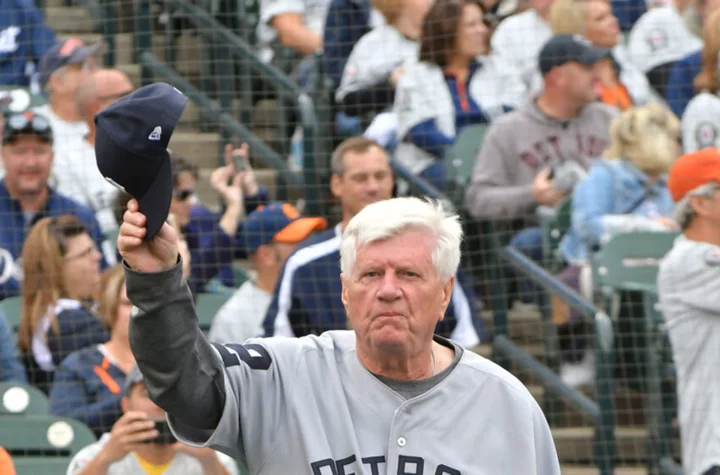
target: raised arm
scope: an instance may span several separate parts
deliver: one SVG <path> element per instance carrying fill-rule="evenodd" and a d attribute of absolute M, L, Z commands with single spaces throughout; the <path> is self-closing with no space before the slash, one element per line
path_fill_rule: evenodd
<path fill-rule="evenodd" d="M 143 374 L 150 397 L 160 407 L 186 424 L 199 429 L 214 429 L 221 419 L 226 398 L 223 368 L 212 347 L 200 330 L 190 290 L 182 275 L 181 263 L 178 257 L 177 236 L 173 228 L 166 223 L 151 241 L 143 241 L 146 218 L 139 212 L 137 202 L 131 199 L 118 238 L 118 248 L 124 260 L 128 296 L 135 306 L 130 325 L 130 343 L 138 365 Z"/>

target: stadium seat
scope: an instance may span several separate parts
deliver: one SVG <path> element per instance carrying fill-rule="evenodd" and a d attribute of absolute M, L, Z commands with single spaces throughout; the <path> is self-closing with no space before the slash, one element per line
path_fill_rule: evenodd
<path fill-rule="evenodd" d="M 220 309 L 229 298 L 230 295 L 218 294 L 201 293 L 197 295 L 195 304 L 200 328 L 206 332 L 209 330 L 213 319 L 218 310 Z"/>
<path fill-rule="evenodd" d="M 14 458 L 42 456 L 61 457 L 72 457 L 81 449 L 97 440 L 92 431 L 85 425 L 77 420 L 61 417 L 32 415 L 24 416 L 4 416 L 0 418 L 0 446 L 4 447 Z"/>
<path fill-rule="evenodd" d="M 22 296 L 16 296 L 3 299 L 0 303 L 0 306 L 10 327 L 13 332 L 17 332 L 21 318 L 22 302 Z"/>
<path fill-rule="evenodd" d="M 17 475 L 65 475 L 69 464 L 72 459 L 69 457 L 41 457 L 33 456 L 31 457 L 14 457 L 13 460 Z"/>
<path fill-rule="evenodd" d="M 31 108 L 40 106 L 46 103 L 46 99 L 40 94 L 33 94 L 30 89 L 25 87 L 11 86 L 3 85 L 5 86 L 0 86 L 0 96 L 4 96 L 8 94 L 13 97 L 13 102 L 8 107 L 11 111 L 21 112 Z"/>
<path fill-rule="evenodd" d="M 446 152 L 444 158 L 447 180 L 448 183 L 452 183 L 463 189 L 468 185 L 477 156 L 489 126 L 485 124 L 467 126 L 456 138 L 454 143 Z"/>
<path fill-rule="evenodd" d="M 49 410 L 49 404 L 47 396 L 42 392 L 36 388 L 25 384 L 5 382 L 0 382 L 0 417 L 8 415 L 47 415 Z"/>
<path fill-rule="evenodd" d="M 542 207 L 539 211 L 543 246 L 543 255 L 551 272 L 555 272 L 559 271 L 563 260 L 557 253 L 560 242 L 565 234 L 571 228 L 572 196 L 570 195 L 553 208 Z"/>

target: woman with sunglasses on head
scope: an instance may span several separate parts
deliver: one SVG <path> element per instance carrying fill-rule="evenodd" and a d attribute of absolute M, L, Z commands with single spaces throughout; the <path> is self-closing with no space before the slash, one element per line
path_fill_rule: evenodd
<path fill-rule="evenodd" d="M 33 226 L 23 246 L 22 263 L 24 278 L 22 287 L 23 303 L 18 335 L 18 346 L 25 362 L 29 382 L 45 392 L 49 392 L 54 376 L 54 372 L 63 359 L 74 351 L 107 341 L 109 335 L 104 325 L 93 312 L 94 300 L 100 286 L 100 263 L 101 255 L 85 227 L 75 216 L 65 215 L 55 218 L 43 218 Z"/>
<path fill-rule="evenodd" d="M 103 343 L 91 346 L 75 351 L 64 359 L 56 371 L 50 395 L 50 414 L 69 417 L 82 421 L 99 437 L 105 432 L 110 430 L 122 413 L 120 402 L 126 377 L 135 363 L 129 340 L 129 324 L 132 305 L 126 294 L 124 270 L 121 264 L 104 271 L 98 298 L 98 312 L 110 330 L 110 338 Z"/>

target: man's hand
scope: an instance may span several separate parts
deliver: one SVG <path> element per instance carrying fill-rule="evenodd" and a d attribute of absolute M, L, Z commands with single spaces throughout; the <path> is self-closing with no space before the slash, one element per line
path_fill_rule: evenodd
<path fill-rule="evenodd" d="M 214 170 L 210 177 L 210 183 L 212 187 L 220 196 L 227 206 L 238 206 L 243 204 L 243 193 L 241 185 L 242 176 L 239 173 L 235 174 L 233 165 L 225 165 Z"/>
<path fill-rule="evenodd" d="M 123 459 L 129 453 L 142 447 L 143 441 L 159 436 L 158 430 L 154 429 L 155 423 L 148 419 L 147 414 L 137 411 L 128 411 L 113 425 L 109 439 L 98 456 L 105 463 L 109 465 Z"/>
<path fill-rule="evenodd" d="M 172 447 L 178 452 L 184 453 L 198 460 L 203 468 L 203 475 L 225 475 L 228 473 L 221 464 L 216 452 L 212 449 L 208 447 L 195 447 L 189 446 L 180 442 L 176 442 Z"/>
<path fill-rule="evenodd" d="M 225 145 L 224 153 L 225 165 L 233 165 L 233 172 L 237 172 L 241 176 L 240 181 L 243 192 L 246 196 L 253 196 L 259 193 L 259 189 L 255 175 L 249 160 L 249 146 L 244 142 L 240 147 L 235 148 L 230 144 Z M 234 164 L 235 158 L 239 158 L 244 164 L 244 170 L 240 171 L 235 170 Z"/>
<path fill-rule="evenodd" d="M 127 205 L 127 210 L 123 217 L 123 222 L 120 228 L 117 242 L 119 251 L 122 257 L 132 269 L 139 272 L 150 273 L 171 269 L 177 262 L 178 252 L 177 242 L 178 238 L 176 233 L 170 224 L 164 223 L 158 233 L 150 241 L 142 241 L 146 233 L 146 217 L 139 210 L 138 202 L 133 198 Z"/>
<path fill-rule="evenodd" d="M 549 167 L 539 172 L 534 181 L 532 187 L 532 193 L 533 197 L 538 204 L 553 207 L 559 203 L 564 198 L 565 194 L 561 191 L 557 190 L 553 188 L 552 181 L 549 176 L 551 171 Z"/>

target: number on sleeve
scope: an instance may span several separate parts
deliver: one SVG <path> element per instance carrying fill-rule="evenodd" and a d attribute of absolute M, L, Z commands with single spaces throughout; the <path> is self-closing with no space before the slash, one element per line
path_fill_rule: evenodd
<path fill-rule="evenodd" d="M 272 363 L 272 359 L 267 350 L 262 345 L 254 344 L 248 344 L 244 345 L 238 344 L 219 344 L 213 343 L 213 345 L 219 352 L 226 367 L 238 366 L 243 362 L 249 366 L 252 370 L 268 370 Z"/>

